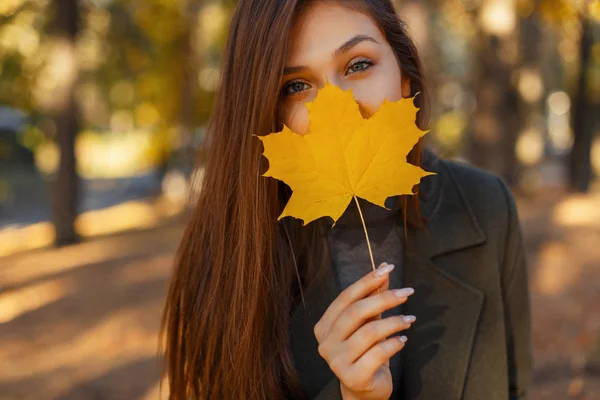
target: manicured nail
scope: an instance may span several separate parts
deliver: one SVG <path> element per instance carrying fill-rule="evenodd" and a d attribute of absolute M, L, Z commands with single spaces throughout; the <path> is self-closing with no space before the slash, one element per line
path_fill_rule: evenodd
<path fill-rule="evenodd" d="M 401 336 L 400 335 L 399 340 L 404 343 L 407 341 L 407 337 L 405 336 Z"/>
<path fill-rule="evenodd" d="M 414 293 L 414 289 L 412 288 L 401 288 L 403 289 L 398 289 L 393 291 L 395 296 L 400 298 L 405 297 L 407 297 L 413 294 Z"/>
<path fill-rule="evenodd" d="M 376 270 L 375 275 L 377 277 L 383 277 L 394 269 L 394 265 L 392 264 L 383 264 Z"/>
<path fill-rule="evenodd" d="M 406 315 L 408 316 L 403 316 L 403 320 L 407 323 L 412 323 L 416 321 L 416 317 L 413 315 Z"/>

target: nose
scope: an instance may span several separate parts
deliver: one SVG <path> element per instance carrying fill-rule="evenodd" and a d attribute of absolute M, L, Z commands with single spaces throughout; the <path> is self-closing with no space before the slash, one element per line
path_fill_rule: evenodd
<path fill-rule="evenodd" d="M 340 87 L 341 89 L 345 91 L 349 89 L 350 87 L 347 83 L 336 74 L 332 74 L 328 75 L 324 75 L 322 80 L 322 84 L 320 88 L 318 89 L 322 89 L 327 82 L 336 86 Z"/>

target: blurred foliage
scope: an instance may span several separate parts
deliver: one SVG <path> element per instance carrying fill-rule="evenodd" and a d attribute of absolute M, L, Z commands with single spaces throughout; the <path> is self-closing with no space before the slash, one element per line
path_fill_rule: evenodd
<path fill-rule="evenodd" d="M 582 104 L 579 95 L 580 75 L 586 76 L 583 96 L 592 108 L 600 106 L 600 0 L 395 0 L 401 15 L 406 19 L 423 57 L 432 97 L 432 131 L 430 144 L 446 157 L 458 157 L 473 160 L 469 148 L 478 134 L 489 151 L 483 158 L 499 158 L 505 163 L 517 165 L 516 171 L 508 171 L 503 167 L 492 170 L 505 176 L 513 174 L 525 187 L 540 179 L 540 166 L 548 160 L 562 162 L 562 168 L 568 168 L 566 160 L 574 141 L 573 118 L 581 117 L 576 113 Z M 593 136 L 591 163 L 597 176 L 599 175 L 600 149 L 600 119 L 595 115 L 587 115 L 592 121 L 587 125 Z M 584 24 L 590 25 L 593 33 L 591 56 L 582 60 Z M 511 148 L 514 160 L 508 155 Z"/>
<path fill-rule="evenodd" d="M 77 43 L 79 80 L 76 91 L 82 122 L 82 134 L 78 139 L 77 149 L 87 148 L 90 136 L 100 147 L 124 153 L 135 136 L 149 148 L 139 152 L 144 161 L 136 162 L 140 170 L 165 163 L 172 153 L 197 139 L 208 118 L 220 74 L 220 58 L 235 0 L 210 1 L 190 0 L 82 0 L 82 27 Z M 433 143 L 446 156 L 464 156 L 470 133 L 479 126 L 474 123 L 482 82 L 477 72 L 483 49 L 481 38 L 494 36 L 500 39 L 499 58 L 512 71 L 510 85 L 527 111 L 521 122 L 524 143 L 545 142 L 532 148 L 564 154 L 569 150 L 572 133 L 568 124 L 570 108 L 557 117 L 548 101 L 553 93 L 566 94 L 569 101 L 573 97 L 580 71 L 588 75 L 587 96 L 600 103 L 600 48 L 598 29 L 600 21 L 600 0 L 395 0 L 401 13 L 407 20 L 423 54 L 433 96 Z M 18 136 L 19 143 L 36 152 L 50 155 L 56 129 L 47 112 L 53 101 L 53 88 L 62 75 L 60 58 L 52 58 L 54 44 L 48 31 L 50 0 L 1 0 L 0 5 L 0 104 L 23 110 L 29 114 L 29 124 Z M 595 23 L 596 37 L 590 62 L 581 67 L 578 57 L 583 15 Z M 106 165 L 86 160 L 93 152 L 78 152 L 80 169 L 87 176 L 118 175 L 110 157 L 105 157 Z M 532 44 L 526 44 L 530 34 L 523 26 L 531 22 L 539 31 L 539 56 L 535 65 L 525 62 Z M 135 169 L 123 161 L 122 175 L 136 173 Z M 52 171 L 51 156 L 48 160 L 39 162 L 44 171 Z M 524 163 L 532 166 L 533 157 L 525 157 Z M 195 137 L 185 137 L 190 131 Z"/>
<path fill-rule="evenodd" d="M 191 3 L 173 0 L 150 0 L 139 2 L 121 0 L 91 1 L 82 2 L 82 28 L 77 43 L 77 58 L 80 74 L 76 91 L 83 130 L 78 140 L 77 149 L 87 148 L 91 131 L 95 142 L 105 149 L 121 146 L 119 152 L 127 151 L 131 137 L 137 137 L 146 143 L 145 160 L 136 164 L 141 169 L 163 163 L 181 143 L 180 131 L 182 102 L 191 102 L 191 120 L 182 122 L 200 128 L 208 118 L 219 75 L 219 60 L 232 7 L 209 1 L 195 15 L 188 15 Z M 52 106 L 54 85 L 61 77 L 60 59 L 50 59 L 53 44 L 48 33 L 50 4 L 48 0 L 2 0 L 0 6 L 0 103 L 23 110 L 29 114 L 30 125 L 19 133 L 19 143 L 35 151 L 43 151 L 37 158 L 50 154 L 56 131 L 47 111 Z M 96 163 L 85 159 L 92 153 L 82 150 L 78 155 L 81 172 L 86 176 L 91 173 L 88 165 Z M 184 73 L 192 73 L 193 87 L 188 96 L 181 95 L 189 83 L 184 81 Z M 44 172 L 52 171 L 55 158 L 40 163 Z M 127 162 L 121 173 L 126 175 L 136 172 Z M 104 175 L 100 165 L 92 175 Z M 190 37 L 194 39 L 190 51 L 186 51 Z M 116 173 L 108 161 L 106 168 Z"/>

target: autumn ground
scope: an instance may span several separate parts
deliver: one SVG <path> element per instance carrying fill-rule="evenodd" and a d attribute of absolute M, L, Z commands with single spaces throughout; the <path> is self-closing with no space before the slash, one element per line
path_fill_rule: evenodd
<path fill-rule="evenodd" d="M 141 400 L 158 399 L 158 367 L 155 356 L 159 315 L 169 277 L 171 260 L 182 229 L 181 220 L 172 220 L 150 230 L 125 233 L 90 240 L 82 244 L 61 249 L 37 250 L 11 255 L 0 259 L 0 400 L 80 400 Z M 580 198 L 549 191 L 539 196 L 519 199 L 531 272 L 535 366 L 533 399 L 599 399 L 600 392 L 600 193 Z"/>

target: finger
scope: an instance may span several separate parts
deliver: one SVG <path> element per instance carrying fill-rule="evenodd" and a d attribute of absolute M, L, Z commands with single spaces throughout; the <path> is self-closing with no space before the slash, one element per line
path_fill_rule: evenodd
<path fill-rule="evenodd" d="M 386 279 L 382 285 L 375 290 L 368 294 L 366 297 L 370 297 L 380 293 L 384 292 L 389 289 L 389 273 Z M 373 320 L 381 319 L 383 314 L 379 314 L 367 320 L 366 322 Z"/>
<path fill-rule="evenodd" d="M 414 289 L 410 288 L 401 288 L 403 289 L 389 290 L 377 295 L 363 299 L 357 301 L 345 309 L 334 323 L 334 325 L 327 337 L 334 341 L 344 341 L 358 329 L 365 324 L 367 320 L 376 316 L 384 311 L 397 306 L 406 302 L 407 298 L 414 293 Z"/>
<path fill-rule="evenodd" d="M 369 273 L 345 289 L 340 294 L 330 305 L 314 328 L 314 332 L 319 344 L 329 332 L 333 323 L 344 310 L 350 305 L 356 301 L 365 297 L 383 284 L 388 278 L 389 274 L 394 267 L 393 264 L 382 263 L 377 270 Z"/>
<path fill-rule="evenodd" d="M 365 297 L 368 297 L 373 295 L 378 294 L 385 291 L 389 289 L 389 274 L 386 274 L 385 279 L 380 286 L 366 295 Z"/>
<path fill-rule="evenodd" d="M 387 363 L 389 365 L 390 358 L 405 346 L 406 336 L 395 336 L 375 345 L 364 354 L 353 364 L 348 367 L 348 375 L 357 379 L 359 379 L 365 376 L 371 377 L 382 365 Z"/>
<path fill-rule="evenodd" d="M 387 337 L 401 331 L 408 329 L 417 318 L 411 315 L 407 316 L 400 315 L 370 322 L 361 327 L 346 340 L 344 348 L 344 356 L 347 364 L 353 364 L 364 354 L 376 344 L 387 340 Z"/>
<path fill-rule="evenodd" d="M 388 276 L 383 285 L 378 288 L 369 294 L 367 297 L 369 297 L 373 295 L 381 293 L 389 289 L 389 273 Z M 370 318 L 365 322 L 368 322 L 382 319 L 382 315 L 381 313 L 375 316 L 375 317 Z M 389 366 L 389 359 L 384 363 L 388 366 Z M 379 341 L 381 342 L 386 340 L 386 338 L 383 338 Z"/>

